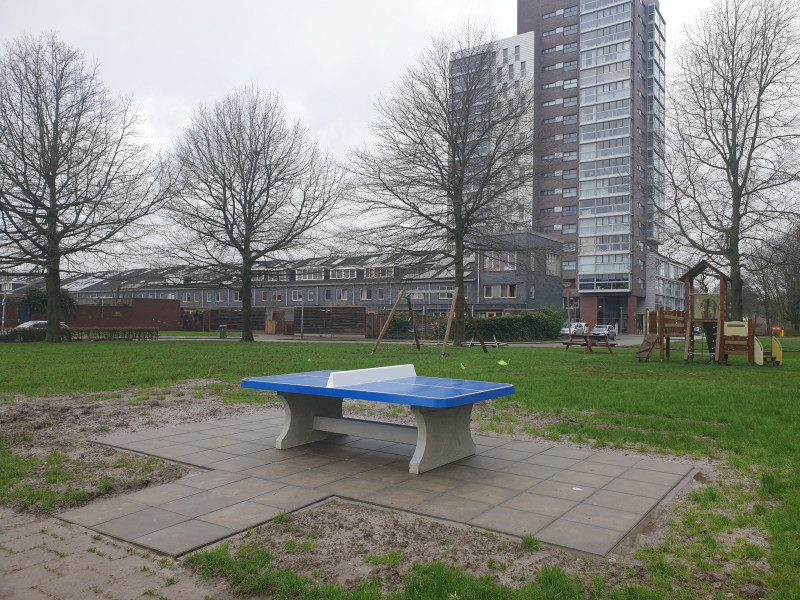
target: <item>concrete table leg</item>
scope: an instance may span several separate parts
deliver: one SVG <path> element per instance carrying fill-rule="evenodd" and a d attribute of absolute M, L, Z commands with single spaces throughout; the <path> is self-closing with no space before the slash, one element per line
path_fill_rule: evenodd
<path fill-rule="evenodd" d="M 456 407 L 444 408 L 411 407 L 417 422 L 417 441 L 416 450 L 410 462 L 409 472 L 415 474 L 421 473 L 474 454 L 476 449 L 470 430 L 472 403 Z"/>
<path fill-rule="evenodd" d="M 342 417 L 342 398 L 318 396 L 290 393 L 283 393 L 278 395 L 283 402 L 285 410 L 285 420 L 284 427 L 276 442 L 276 449 L 286 449 L 339 435 L 313 430 L 314 416 Z"/>

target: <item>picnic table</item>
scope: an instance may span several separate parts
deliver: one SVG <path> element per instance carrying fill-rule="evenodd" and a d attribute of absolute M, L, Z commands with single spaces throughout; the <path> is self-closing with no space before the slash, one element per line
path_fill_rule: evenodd
<path fill-rule="evenodd" d="M 568 340 L 561 343 L 565 346 L 565 353 L 572 346 L 576 346 L 585 347 L 584 354 L 594 351 L 592 349 L 595 345 L 605 346 L 612 355 L 613 353 L 612 347 L 614 347 L 618 344 L 610 342 L 608 335 L 603 335 L 584 333 L 576 333 L 574 334 L 570 334 Z"/>
<path fill-rule="evenodd" d="M 470 432 L 471 411 L 474 403 L 513 394 L 514 386 L 510 384 L 417 376 L 413 364 L 346 371 L 319 371 L 242 379 L 243 388 L 277 391 L 285 407 L 284 427 L 276 442 L 276 449 L 286 449 L 344 434 L 415 445 L 415 451 L 409 463 L 409 473 L 418 474 L 471 455 L 475 453 L 475 445 Z M 416 427 L 342 417 L 342 403 L 345 398 L 409 405 L 417 423 Z"/>

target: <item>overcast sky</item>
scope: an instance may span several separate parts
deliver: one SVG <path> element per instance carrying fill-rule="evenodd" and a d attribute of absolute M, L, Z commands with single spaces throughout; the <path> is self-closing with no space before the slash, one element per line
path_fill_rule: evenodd
<path fill-rule="evenodd" d="M 103 83 L 116 94 L 133 94 L 141 109 L 144 125 L 153 142 L 165 148 L 178 136 L 199 104 L 210 105 L 237 88 L 251 84 L 279 93 L 292 116 L 299 117 L 321 144 L 339 158 L 367 140 L 376 97 L 389 95 L 405 69 L 430 45 L 431 37 L 461 25 L 467 18 L 487 25 L 500 38 L 516 34 L 516 0 L 405 0 L 390 2 L 383 0 L 215 0 L 0 0 L 0 40 L 4 43 L 25 33 L 57 32 L 60 38 L 100 65 Z M 693 19 L 712 0 L 662 0 L 661 10 L 667 22 L 668 62 L 679 42 L 685 21 Z"/>

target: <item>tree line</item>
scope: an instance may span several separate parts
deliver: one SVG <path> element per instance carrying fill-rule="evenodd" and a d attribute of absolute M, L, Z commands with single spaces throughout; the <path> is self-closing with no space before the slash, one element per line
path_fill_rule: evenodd
<path fill-rule="evenodd" d="M 100 81 L 99 68 L 53 33 L 9 41 L 0 57 L 0 272 L 38 272 L 46 278 L 48 341 L 59 341 L 61 270 L 91 254 L 111 257 L 118 247 L 128 253 L 157 227 L 167 230 L 170 256 L 238 279 L 246 325 L 242 341 L 253 340 L 250 322 L 252 278 L 260 263 L 327 238 L 440 258 L 463 288 L 464 264 L 469 253 L 496 248 L 498 234 L 513 226 L 537 226 L 525 200 L 543 168 L 533 150 L 543 148 L 533 116 L 536 74 L 509 96 L 499 93 L 496 40 L 484 27 L 468 24 L 436 38 L 414 66 L 409 68 L 390 97 L 378 101 L 373 144 L 354 151 L 346 168 L 326 154 L 298 120 L 289 117 L 278 94 L 250 86 L 233 91 L 211 106 L 199 106 L 172 150 L 162 154 L 148 148 L 133 99 L 113 95 Z M 800 63 L 796 7 L 788 0 L 717 0 L 688 30 L 670 97 L 665 166 L 667 202 L 658 209 L 668 235 L 686 255 L 707 258 L 731 272 L 734 319 L 742 316 L 745 280 L 758 289 L 765 309 L 797 323 L 796 272 L 798 213 L 797 185 L 800 174 L 797 87 Z M 456 326 L 456 341 L 462 339 L 464 326 Z M 770 272 L 769 285 L 759 278 Z"/>

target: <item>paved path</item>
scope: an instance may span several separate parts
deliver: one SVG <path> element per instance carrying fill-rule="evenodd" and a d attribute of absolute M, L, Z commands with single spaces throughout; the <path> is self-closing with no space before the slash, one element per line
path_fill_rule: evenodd
<path fill-rule="evenodd" d="M 164 598 L 170 600 L 198 600 L 209 598 L 224 600 L 234 598 L 224 585 L 215 585 L 195 578 L 169 558 L 98 535 L 86 528 L 70 524 L 55 518 L 39 518 L 33 515 L 16 513 L 7 509 L 0 509 L 0 600 L 83 600 L 91 598 L 114 600 L 129 600 L 143 598 Z"/>
<path fill-rule="evenodd" d="M 414 446 L 345 435 L 287 450 L 275 450 L 275 439 L 282 427 L 282 414 L 255 418 L 239 417 L 103 438 L 102 443 L 203 468 L 206 472 L 59 514 L 62 519 L 127 542 L 176 557 L 268 521 L 280 513 L 300 509 L 334 496 L 453 521 L 516 536 L 531 534 L 546 543 L 598 555 L 606 555 L 694 469 L 690 463 L 645 458 L 635 454 L 602 452 L 537 441 L 517 441 L 498 437 L 476 436 L 477 454 L 417 476 L 407 472 Z"/>

